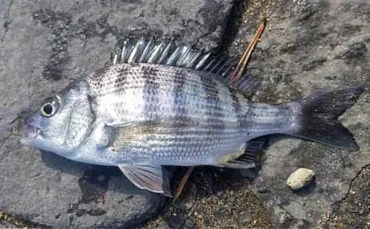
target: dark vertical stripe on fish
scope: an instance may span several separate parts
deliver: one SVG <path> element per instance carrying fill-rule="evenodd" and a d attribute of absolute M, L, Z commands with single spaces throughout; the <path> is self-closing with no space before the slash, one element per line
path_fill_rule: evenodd
<path fill-rule="evenodd" d="M 174 88 L 172 96 L 173 96 L 174 105 L 176 108 L 175 110 L 174 127 L 183 127 L 187 126 L 187 124 L 191 122 L 190 116 L 189 118 L 188 115 L 188 110 L 187 110 L 182 98 L 183 98 L 183 94 L 184 88 L 187 83 L 187 80 L 186 73 L 181 69 L 177 70 L 176 70 L 174 78 Z"/>
<path fill-rule="evenodd" d="M 141 66 L 141 68 L 140 68 L 142 76 L 145 81 L 143 89 L 143 97 L 145 104 L 144 110 L 144 114 L 146 118 L 146 120 L 159 120 L 157 119 L 161 117 L 158 113 L 159 107 L 159 88 L 160 86 L 158 80 L 158 69 L 153 67 L 147 66 Z"/>
<path fill-rule="evenodd" d="M 241 102 L 238 97 L 237 94 L 237 92 L 233 89 L 229 88 L 229 91 L 233 104 L 234 111 L 237 117 L 237 119 L 239 126 L 243 126 L 244 115 L 241 112 Z"/>
<path fill-rule="evenodd" d="M 116 77 L 114 84 L 114 88 L 117 90 L 124 90 L 125 86 L 127 82 L 128 68 L 125 66 L 123 66 L 119 71 Z"/>
<path fill-rule="evenodd" d="M 219 130 L 225 129 L 224 128 L 224 124 L 222 120 L 222 119 L 224 115 L 220 106 L 219 91 L 217 87 L 217 84 L 214 79 L 213 79 L 207 74 L 200 74 L 200 79 L 202 83 L 202 89 L 203 87 L 204 94 L 206 101 L 206 109 L 207 126 L 211 128 L 210 131 Z"/>
<path fill-rule="evenodd" d="M 107 69 L 101 68 L 92 73 L 87 77 L 87 81 L 92 88 L 94 92 L 94 93 L 98 93 L 102 90 L 103 86 L 103 80 L 102 80 L 104 75 Z"/>

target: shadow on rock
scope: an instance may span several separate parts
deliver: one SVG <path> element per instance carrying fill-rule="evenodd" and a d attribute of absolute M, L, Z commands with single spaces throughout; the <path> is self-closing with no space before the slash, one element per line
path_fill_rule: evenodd
<path fill-rule="evenodd" d="M 242 24 L 243 16 L 243 14 L 247 8 L 247 1 L 240 0 L 236 0 L 233 5 L 231 9 L 230 14 L 226 23 L 225 30 L 221 39 L 222 43 L 220 46 L 220 52 L 226 52 L 229 48 L 231 44 L 235 39 L 238 33 L 240 25 Z"/>
<path fill-rule="evenodd" d="M 109 183 L 111 179 L 118 179 L 124 185 L 116 191 L 122 192 L 128 194 L 138 194 L 146 197 L 150 197 L 152 195 L 158 195 L 138 188 L 133 185 L 121 172 L 118 167 L 94 165 L 82 163 L 70 160 L 50 152 L 42 151 L 42 158 L 46 166 L 53 169 L 60 170 L 64 173 L 68 173 L 76 176 L 80 176 L 82 170 L 84 175 L 79 178 L 79 185 L 83 194 L 81 202 L 87 203 L 94 200 L 103 195 L 107 191 L 109 187 Z"/>
<path fill-rule="evenodd" d="M 78 218 L 84 215 L 93 216 L 103 216 L 115 206 L 131 208 L 134 205 L 140 206 L 141 212 L 130 214 L 137 214 L 137 217 L 129 217 L 129 220 L 122 222 L 112 222 L 108 224 L 102 224 L 101 227 L 113 228 L 128 227 L 135 225 L 139 222 L 143 222 L 160 213 L 159 209 L 163 207 L 168 198 L 164 196 L 140 189 L 133 185 L 122 173 L 118 167 L 103 166 L 86 164 L 70 160 L 50 152 L 42 151 L 42 157 L 43 161 L 46 166 L 55 170 L 59 170 L 63 173 L 70 174 L 78 177 L 78 185 L 81 191 L 81 197 L 77 203 L 72 203 L 66 213 L 75 215 Z"/>

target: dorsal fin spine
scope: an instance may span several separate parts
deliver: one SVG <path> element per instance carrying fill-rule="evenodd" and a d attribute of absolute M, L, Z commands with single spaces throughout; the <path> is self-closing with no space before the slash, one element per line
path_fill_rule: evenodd
<path fill-rule="evenodd" d="M 161 42 L 159 45 L 155 46 L 155 47 L 148 60 L 148 63 L 155 63 L 155 61 L 161 56 L 159 56 L 164 45 L 165 45 L 164 42 Z"/>
<path fill-rule="evenodd" d="M 207 53 L 207 54 L 202 57 L 202 58 L 196 66 L 195 69 L 198 70 L 202 70 L 202 68 L 208 60 L 211 55 L 211 53 Z"/>
<path fill-rule="evenodd" d="M 173 41 L 171 41 L 166 47 L 163 52 L 160 58 L 158 63 L 163 64 L 165 63 L 165 60 L 168 55 L 169 55 L 172 44 L 173 46 Z"/>
<path fill-rule="evenodd" d="M 129 40 L 125 40 L 121 49 L 120 56 L 114 55 L 113 60 L 113 64 L 120 63 L 145 63 L 165 65 L 175 66 L 185 68 L 206 72 L 213 75 L 224 82 L 232 88 L 239 90 L 244 95 L 249 96 L 254 92 L 259 84 L 259 80 L 246 74 L 236 82 L 233 82 L 233 70 L 236 66 L 237 62 L 233 59 L 213 55 L 211 52 L 207 52 L 202 49 L 201 50 L 197 50 L 187 45 L 175 45 L 173 40 L 170 41 L 162 40 L 159 44 L 152 38 L 148 40 L 141 36 L 135 43 L 131 43 Z"/>
<path fill-rule="evenodd" d="M 148 54 L 152 51 L 153 51 L 153 47 L 154 43 L 153 39 L 150 39 L 150 40 L 145 47 L 138 62 L 140 63 L 141 62 L 147 62 L 147 60 L 149 56 Z"/>
<path fill-rule="evenodd" d="M 183 51 L 185 48 L 185 50 L 179 59 L 177 63 L 177 66 L 185 67 L 187 65 L 185 64 L 189 62 L 190 51 L 191 51 L 190 47 L 185 46 L 183 49 Z"/>
<path fill-rule="evenodd" d="M 190 62 L 186 67 L 191 68 L 195 68 L 196 70 L 196 65 L 197 61 L 199 58 L 203 53 L 202 49 L 201 51 L 197 52 L 192 58 Z"/>

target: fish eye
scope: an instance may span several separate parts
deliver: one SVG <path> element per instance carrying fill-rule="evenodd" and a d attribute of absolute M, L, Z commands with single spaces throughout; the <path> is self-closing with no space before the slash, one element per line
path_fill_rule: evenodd
<path fill-rule="evenodd" d="M 59 107 L 59 102 L 56 97 L 55 99 L 50 99 L 43 104 L 40 109 L 42 116 L 47 117 L 52 117 L 57 111 Z"/>

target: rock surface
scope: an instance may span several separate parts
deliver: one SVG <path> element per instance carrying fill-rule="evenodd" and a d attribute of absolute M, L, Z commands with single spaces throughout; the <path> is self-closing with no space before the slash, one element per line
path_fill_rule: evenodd
<path fill-rule="evenodd" d="M 2 99 L 0 106 L 0 209 L 11 216 L 16 216 L 27 221 L 56 228 L 118 227 L 128 227 L 151 218 L 164 204 L 166 199 L 161 196 L 137 189 L 115 168 L 92 166 L 72 162 L 48 153 L 41 153 L 37 150 L 25 147 L 18 143 L 18 138 L 10 134 L 17 126 L 19 116 L 23 116 L 30 107 L 35 108 L 47 97 L 64 87 L 72 80 L 110 63 L 110 55 L 116 46 L 128 35 L 148 34 L 158 36 L 166 35 L 210 49 L 217 47 L 222 39 L 223 31 L 231 5 L 231 0 L 224 1 L 192 0 L 188 1 L 174 0 L 158 1 L 154 0 L 142 1 L 110 1 L 100 0 L 96 1 L 80 0 L 50 1 L 36 0 L 30 1 L 0 0 L 0 92 Z"/>
<path fill-rule="evenodd" d="M 315 173 L 312 170 L 304 168 L 299 168 L 291 174 L 289 176 L 287 180 L 287 185 L 293 190 L 298 190 L 304 187 L 309 185 L 314 177 Z"/>
<path fill-rule="evenodd" d="M 194 228 L 308 228 L 367 228 L 369 224 L 369 202 L 370 126 L 370 96 L 368 91 L 370 84 L 370 2 L 364 0 L 354 1 L 285 0 L 277 1 L 268 1 L 252 0 L 245 11 L 238 35 L 232 44 L 230 51 L 234 55 L 242 53 L 246 42 L 251 39 L 262 16 L 268 16 L 267 26 L 252 56 L 248 66 L 251 73 L 263 79 L 263 86 L 253 99 L 263 102 L 279 103 L 321 92 L 357 85 L 364 85 L 367 89 L 356 104 L 341 117 L 341 121 L 352 131 L 361 150 L 354 152 L 327 147 L 319 144 L 301 140 L 288 138 L 277 139 L 265 150 L 260 171 L 254 177 L 252 173 L 242 172 L 244 179 L 235 171 L 213 171 L 196 169 L 191 178 L 199 187 L 192 210 L 179 212 L 173 206 L 167 206 L 161 217 L 140 228 L 185 228 L 186 218 L 196 223 Z M 316 182 L 298 192 L 293 192 L 286 184 L 286 177 L 299 166 L 313 169 L 316 174 Z M 176 214 L 178 227 L 168 226 Z M 203 173 L 209 178 L 201 179 Z"/>
<path fill-rule="evenodd" d="M 345 198 L 351 186 L 352 182 L 362 167 L 370 163 L 370 131 L 370 97 L 369 93 L 370 79 L 369 71 L 370 49 L 370 1 L 312 1 L 298 0 L 296 1 L 282 1 L 273 8 L 265 9 L 269 19 L 268 25 L 254 54 L 249 66 L 252 73 L 264 78 L 263 90 L 256 96 L 259 101 L 282 102 L 320 92 L 333 90 L 358 85 L 364 85 L 367 89 L 356 104 L 341 117 L 342 123 L 353 133 L 360 148 L 359 152 L 351 152 L 328 147 L 315 143 L 293 139 L 283 139 L 273 144 L 266 150 L 261 172 L 255 181 L 254 185 L 262 184 L 269 188 L 268 192 L 260 196 L 265 206 L 269 209 L 271 222 L 277 228 L 307 228 L 326 227 L 331 219 L 331 215 L 338 210 L 336 206 Z M 289 190 L 284 181 L 289 174 L 297 167 L 303 167 L 310 168 L 315 171 L 316 182 L 297 194 Z M 240 30 L 240 35 L 250 30 L 246 27 Z M 343 228 L 355 228 L 351 226 Z"/>
<path fill-rule="evenodd" d="M 0 138 L 2 145 L 0 153 L 1 190 L 0 209 L 35 222 L 54 222 L 64 226 L 72 220 L 71 225 L 75 227 L 87 225 L 118 225 L 135 214 L 148 217 L 147 211 L 153 211 L 164 202 L 145 192 L 140 194 L 115 170 L 106 170 L 100 167 L 91 167 L 67 161 L 55 156 L 24 148 L 18 145 L 15 138 L 9 136 L 12 120 L 32 103 L 38 102 L 52 92 L 64 86 L 70 79 L 106 63 L 106 57 L 98 54 L 111 52 L 123 32 L 115 33 L 112 26 L 120 21 L 117 17 L 131 17 L 117 14 L 119 1 L 95 1 L 103 6 L 96 8 L 86 1 L 79 4 L 42 2 L 18 3 L 14 2 L 11 7 L 0 8 L 3 22 L 0 61 L 1 91 L 5 96 L 0 108 Z M 370 146 L 370 96 L 367 90 L 355 106 L 347 111 L 340 119 L 354 134 L 360 147 L 360 151 L 352 152 L 331 148 L 312 142 L 288 138 L 275 139 L 265 151 L 260 172 L 250 171 L 221 170 L 207 167 L 196 168 L 178 203 L 168 203 L 158 217 L 136 228 L 365 228 L 368 224 Z M 320 92 L 361 84 L 370 88 L 370 3 L 365 0 L 352 1 L 288 0 L 272 1 L 250 0 L 247 9 L 242 1 L 237 1 L 224 36 L 207 23 L 216 24 L 214 20 L 225 20 L 217 17 L 208 18 L 201 22 L 182 26 L 181 22 L 170 16 L 175 21 L 165 20 L 166 27 L 177 32 L 177 25 L 185 30 L 186 39 L 215 47 L 221 36 L 224 46 L 232 42 L 231 55 L 241 55 L 246 41 L 250 40 L 262 15 L 268 17 L 268 24 L 248 66 L 252 74 L 263 79 L 263 85 L 255 97 L 257 101 L 275 103 L 283 102 Z M 312 168 L 316 173 L 316 183 L 298 192 L 292 192 L 286 185 L 285 178 L 298 167 Z M 171 1 L 171 5 L 185 7 L 184 14 L 195 15 L 201 4 L 197 1 L 185 4 Z M 145 16 L 141 18 L 141 11 L 134 11 L 137 1 L 122 1 L 131 6 L 128 10 L 145 22 Z M 105 22 L 97 16 L 112 11 L 114 16 Z M 100 198 L 105 192 L 105 205 L 88 200 Z M 232 29 L 241 26 L 236 39 L 232 36 Z M 101 14 L 91 14 L 87 7 L 91 7 Z M 147 21 L 153 27 L 160 18 Z M 39 8 L 53 8 L 52 14 Z M 192 31 L 202 31 L 198 37 L 192 35 Z M 67 39 L 67 53 L 57 51 L 65 47 Z M 96 33 L 91 30 L 91 21 L 95 23 Z M 131 195 L 125 195 L 127 188 L 132 191 Z M 52 78 L 61 74 L 59 82 Z M 102 214 L 101 208 L 107 212 L 100 216 L 90 216 Z M 12 1 L 2 1 L 6 6 Z M 152 13 L 155 18 L 160 13 Z M 85 20 L 77 20 L 84 15 Z M 167 22 L 175 24 L 172 28 Z"/>

